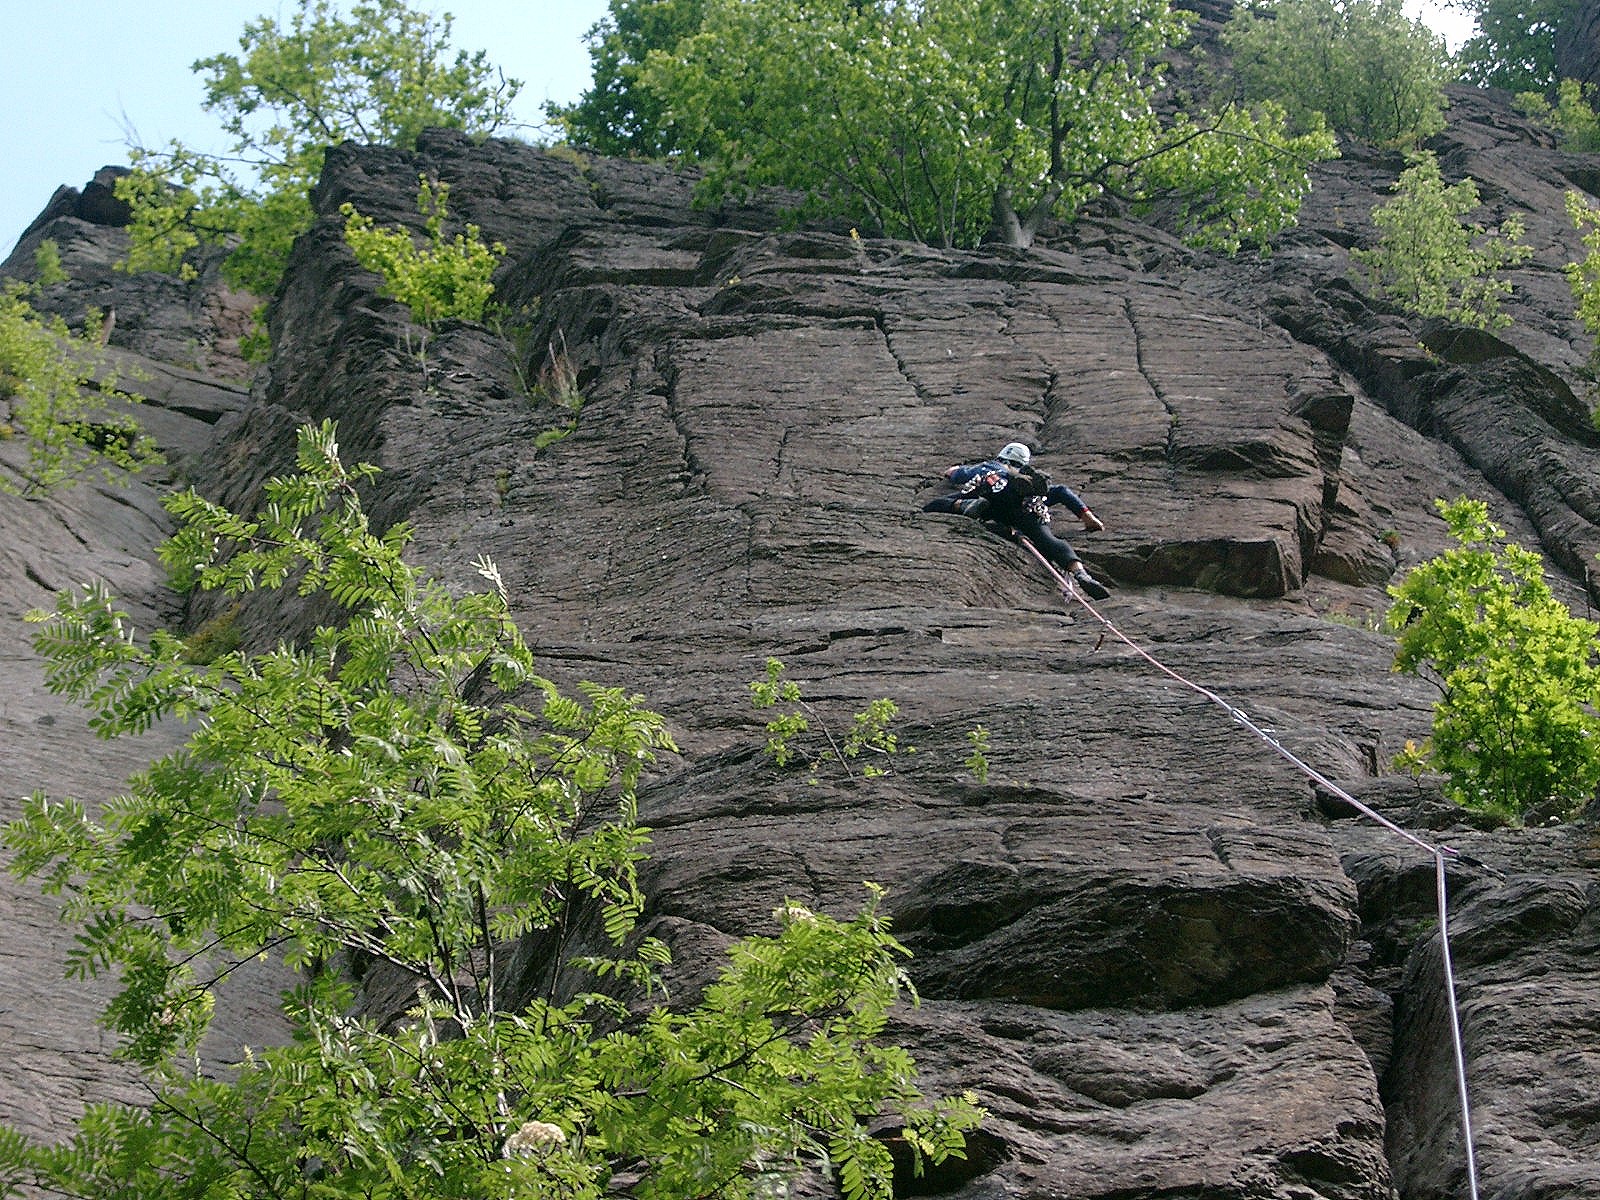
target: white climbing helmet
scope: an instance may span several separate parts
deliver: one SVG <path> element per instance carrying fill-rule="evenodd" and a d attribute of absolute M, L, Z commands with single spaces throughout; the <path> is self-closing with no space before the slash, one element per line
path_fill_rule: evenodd
<path fill-rule="evenodd" d="M 1030 462 L 1031 454 L 1027 446 L 1017 442 L 1007 443 L 999 452 L 998 457 L 1001 461 L 1013 464 L 1019 467 L 1026 467 Z"/>

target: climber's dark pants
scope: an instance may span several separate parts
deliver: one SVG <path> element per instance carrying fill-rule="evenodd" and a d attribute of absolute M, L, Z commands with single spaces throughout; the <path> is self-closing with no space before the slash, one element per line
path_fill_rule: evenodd
<path fill-rule="evenodd" d="M 1008 534 L 1013 532 L 1026 537 L 1049 560 L 1070 574 L 1080 565 L 1079 555 L 1069 543 L 1052 532 L 1049 523 L 1030 515 L 1026 515 L 1008 526 L 1002 526 Z"/>

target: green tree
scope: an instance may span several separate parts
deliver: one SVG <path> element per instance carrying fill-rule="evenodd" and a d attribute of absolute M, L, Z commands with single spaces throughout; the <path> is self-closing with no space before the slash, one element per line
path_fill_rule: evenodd
<path fill-rule="evenodd" d="M 311 222 L 309 191 L 319 176 L 327 147 L 351 140 L 410 148 L 424 128 L 440 126 L 487 134 L 502 126 L 521 83 L 506 79 L 488 63 L 485 52 L 450 51 L 451 20 L 412 10 L 403 0 L 368 0 L 351 5 L 349 18 L 340 16 L 333 0 L 301 0 L 287 21 L 262 17 L 245 26 L 238 54 L 219 54 L 193 64 L 206 75 L 204 109 L 219 116 L 232 145 L 222 154 L 206 153 L 173 141 L 165 150 L 135 149 L 135 171 L 117 182 L 117 194 L 133 206 L 129 269 L 183 270 L 188 253 L 202 244 L 231 246 L 223 271 L 231 283 L 260 295 L 270 295 L 281 278 L 292 242 Z"/>
<path fill-rule="evenodd" d="M 1449 774 L 1448 794 L 1466 807 L 1504 821 L 1575 813 L 1591 799 L 1600 780 L 1600 670 L 1595 666 L 1597 624 L 1572 615 L 1545 584 L 1541 557 L 1506 540 L 1505 531 L 1491 522 L 1483 502 L 1463 499 L 1437 503 L 1457 546 L 1415 568 L 1389 592 L 1394 601 L 1386 615 L 1387 628 L 1398 637 L 1395 669 L 1429 677 L 1440 689 L 1430 742 L 1411 757 Z"/>
<path fill-rule="evenodd" d="M 408 530 L 372 531 L 358 497 L 372 467 L 344 467 L 330 425 L 302 431 L 298 473 L 271 482 L 260 515 L 247 519 L 186 491 L 167 502 L 180 528 L 161 553 L 179 586 L 230 595 L 291 586 L 332 617 L 302 645 L 196 655 L 184 638 L 158 630 L 141 642 L 101 586 L 62 596 L 53 612 L 33 614 L 51 689 L 87 704 L 96 732 L 113 737 L 173 719 L 192 731 L 185 747 L 155 762 L 97 816 L 79 801 L 35 795 L 5 832 L 15 871 L 65 898 L 65 916 L 79 924 L 70 971 L 120 976 L 103 1019 L 146 1073 L 151 1105 L 92 1107 L 73 1141 L 47 1147 L 0 1129 L 0 1196 L 21 1185 L 71 1197 L 396 1198 L 600 1197 L 621 1185 L 640 1198 L 764 1194 L 806 1163 L 832 1165 L 852 1197 L 888 1200 L 889 1152 L 866 1131 L 883 1110 L 898 1114 L 914 1147 L 934 1161 L 956 1152 L 980 1113 L 968 1099 L 923 1101 L 909 1054 L 879 1041 L 888 1009 L 906 990 L 902 957 L 872 894 L 858 916 L 841 921 L 785 903 L 775 935 L 736 941 L 718 981 L 694 1004 L 641 1004 L 669 953 L 635 928 L 644 904 L 636 876 L 649 836 L 637 821 L 635 790 L 657 751 L 673 748 L 661 719 L 624 692 L 587 685 L 576 700 L 536 674 L 492 563 L 477 564 L 491 589 L 455 595 L 402 561 Z M 214 984 L 239 962 L 280 954 L 303 979 L 283 1000 L 294 1040 L 252 1052 L 216 1076 L 195 1072 L 192 1054 L 209 1027 Z M 352 967 L 414 988 L 415 1002 L 399 1020 L 361 1012 Z M 513 975 L 514 943 L 535 948 Z"/>
<path fill-rule="evenodd" d="M 1556 50 L 1558 39 L 1578 21 L 1580 8 L 1579 0 L 1459 0 L 1459 6 L 1475 17 L 1476 33 L 1462 45 L 1455 58 L 1463 82 L 1485 87 L 1495 87 L 1518 93 L 1532 91 L 1553 95 L 1560 79 Z"/>
<path fill-rule="evenodd" d="M 33 289 L 19 282 L 4 282 L 0 292 L 0 438 L 24 438 L 28 450 L 21 487 L 0 478 L 0 491 L 28 494 L 47 491 L 76 478 L 98 474 L 108 479 L 123 471 L 135 471 L 161 463 L 162 457 L 131 415 L 140 398 L 123 388 L 101 345 L 102 319 L 97 311 L 88 313 L 82 332 L 74 332 L 62 318 L 41 316 L 28 301 Z"/>
<path fill-rule="evenodd" d="M 639 83 L 650 50 L 671 50 L 683 38 L 699 31 L 705 0 L 609 0 L 607 15 L 590 29 L 585 39 L 591 61 L 591 84 L 573 105 L 547 104 L 546 115 L 562 127 L 568 140 L 603 155 L 622 157 L 659 157 L 690 149 L 678 143 L 677 132 L 667 121 L 658 97 Z"/>
<path fill-rule="evenodd" d="M 1291 222 L 1305 189 L 1309 162 L 1333 155 L 1332 138 L 1322 131 L 1289 138 L 1274 109 L 1199 111 L 1168 118 L 1158 111 L 1166 55 L 1183 38 L 1192 18 L 1159 0 L 1093 0 L 1068 6 L 1044 0 L 935 0 L 915 5 L 878 0 L 706 0 L 700 30 L 671 47 L 651 50 L 639 82 L 659 99 L 676 144 L 705 151 L 709 196 L 766 183 L 797 189 L 807 197 L 806 211 L 845 216 L 864 229 L 944 245 L 974 245 L 988 234 L 1011 245 L 1029 245 L 1046 217 L 1070 218 L 1102 198 L 1161 216 L 1193 241 L 1228 248 L 1264 240 Z M 1183 167 L 1198 157 L 1207 165 L 1202 179 L 1189 186 Z"/>
<path fill-rule="evenodd" d="M 1480 205 L 1476 184 L 1470 177 L 1448 187 L 1443 181 L 1436 157 L 1430 151 L 1414 156 L 1394 187 L 1394 199 L 1373 209 L 1371 218 L 1379 230 L 1379 245 L 1371 251 L 1354 250 L 1351 257 L 1368 271 L 1370 282 L 1378 291 L 1420 315 L 1441 316 L 1481 328 L 1499 328 L 1511 324 L 1498 305 L 1513 287 L 1497 273 L 1527 260 L 1533 250 L 1520 240 L 1526 231 L 1521 218 L 1513 214 L 1492 231 L 1461 219 Z"/>
<path fill-rule="evenodd" d="M 1574 80 L 1564 79 L 1556 87 L 1556 99 L 1553 104 L 1542 92 L 1525 92 L 1518 94 L 1515 102 L 1518 110 L 1547 125 L 1560 135 L 1562 149 L 1574 153 L 1593 153 L 1600 150 L 1600 116 L 1595 107 L 1597 92 L 1593 85 L 1583 85 Z"/>
<path fill-rule="evenodd" d="M 1451 75 L 1445 41 L 1419 20 L 1408 19 L 1399 0 L 1277 0 L 1258 8 L 1237 8 L 1222 36 L 1232 54 L 1233 68 L 1249 97 L 1281 103 L 1298 129 L 1316 128 L 1323 118 L 1333 130 L 1380 144 L 1412 146 L 1444 128 L 1444 85 Z"/>
<path fill-rule="evenodd" d="M 1567 213 L 1581 234 L 1588 252 L 1581 262 L 1567 263 L 1565 273 L 1577 304 L 1576 315 L 1591 335 L 1600 338 L 1600 209 L 1592 205 L 1576 192 L 1568 191 L 1565 196 Z M 1590 352 L 1590 367 L 1600 365 L 1600 346 Z M 1600 413 L 1594 418 L 1600 423 Z"/>

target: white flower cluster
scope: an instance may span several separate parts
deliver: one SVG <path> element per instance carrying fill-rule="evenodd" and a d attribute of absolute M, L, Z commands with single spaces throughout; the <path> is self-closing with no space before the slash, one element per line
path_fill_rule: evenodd
<path fill-rule="evenodd" d="M 791 901 L 788 901 L 774 909 L 772 915 L 780 924 L 785 926 L 797 923 L 815 924 L 815 915 L 807 907 Z"/>
<path fill-rule="evenodd" d="M 508 1158 L 545 1153 L 552 1148 L 565 1145 L 566 1135 L 560 1127 L 551 1123 L 539 1121 L 527 1121 L 507 1138 L 502 1151 L 504 1157 Z"/>

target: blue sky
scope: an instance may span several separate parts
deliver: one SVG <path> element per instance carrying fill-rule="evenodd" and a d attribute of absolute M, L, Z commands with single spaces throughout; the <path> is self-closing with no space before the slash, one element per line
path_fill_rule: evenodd
<path fill-rule="evenodd" d="M 199 149 L 224 149 L 215 121 L 201 109 L 202 81 L 189 67 L 198 58 L 236 50 L 243 25 L 261 15 L 292 14 L 295 0 L 0 0 L 0 197 L 0 258 L 4 257 L 60 184 L 82 187 L 102 165 L 126 162 L 126 130 L 133 129 L 144 145 L 159 146 L 175 138 Z M 415 7 L 454 13 L 453 42 L 460 49 L 487 51 L 491 61 L 525 84 L 515 114 L 520 122 L 537 125 L 545 99 L 571 101 L 589 84 L 589 58 L 581 37 L 607 10 L 606 0 L 419 0 Z M 1407 12 L 1423 12 L 1457 46 L 1466 29 L 1459 15 L 1443 14 L 1435 0 L 1407 0 Z"/>

